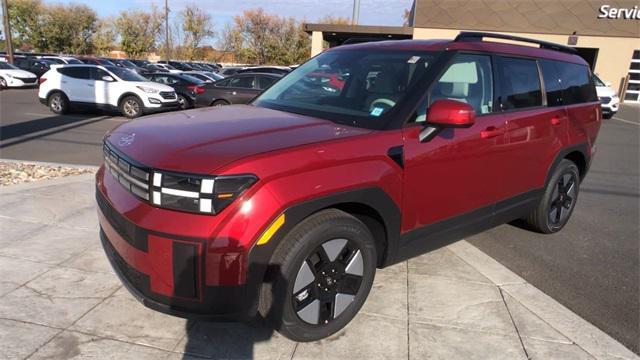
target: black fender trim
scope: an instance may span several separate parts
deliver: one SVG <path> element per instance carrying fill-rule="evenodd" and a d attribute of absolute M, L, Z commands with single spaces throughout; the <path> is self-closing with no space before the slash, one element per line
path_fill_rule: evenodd
<path fill-rule="evenodd" d="M 386 250 L 382 266 L 386 266 L 389 261 L 395 257 L 398 250 L 398 241 L 400 233 L 401 219 L 401 210 L 385 191 L 377 187 L 371 187 L 342 192 L 323 197 L 313 199 L 296 204 L 283 211 L 286 217 L 285 223 L 273 236 L 268 243 L 261 245 L 253 245 L 248 256 L 248 269 L 245 287 L 247 292 L 245 296 L 249 299 L 256 299 L 249 313 L 256 313 L 260 296 L 260 291 L 267 275 L 273 271 L 278 272 L 277 264 L 271 264 L 273 254 L 284 238 L 296 225 L 309 216 L 321 210 L 338 206 L 342 204 L 354 203 L 368 206 L 376 210 L 384 222 L 386 237 Z M 267 278 L 266 282 L 273 280 Z M 276 218 L 281 214 L 275 214 Z"/>
<path fill-rule="evenodd" d="M 577 152 L 581 153 L 585 160 L 585 166 L 584 173 L 582 173 L 580 181 L 582 181 L 585 177 L 588 172 L 591 163 L 591 159 L 589 146 L 586 142 L 570 146 L 564 148 L 559 151 L 551 165 L 548 169 L 547 174 L 545 179 L 544 188 L 546 188 L 551 177 L 554 171 L 559 164 L 561 160 L 567 157 L 570 153 Z"/>

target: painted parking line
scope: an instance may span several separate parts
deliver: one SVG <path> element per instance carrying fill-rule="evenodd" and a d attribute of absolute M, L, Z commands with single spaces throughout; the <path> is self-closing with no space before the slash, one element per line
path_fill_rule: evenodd
<path fill-rule="evenodd" d="M 632 124 L 638 126 L 640 126 L 640 123 L 623 119 L 616 117 L 612 117 L 611 119 L 627 123 Z"/>

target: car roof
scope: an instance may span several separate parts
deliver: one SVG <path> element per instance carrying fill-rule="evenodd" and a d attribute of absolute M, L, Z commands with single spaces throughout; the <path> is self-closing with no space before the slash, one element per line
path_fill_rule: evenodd
<path fill-rule="evenodd" d="M 339 46 L 328 49 L 327 52 L 349 50 L 365 51 L 380 50 L 411 51 L 471 51 L 493 53 L 507 55 L 524 56 L 564 61 L 584 65 L 588 65 L 584 59 L 577 55 L 550 49 L 504 42 L 488 41 L 459 41 L 440 39 L 434 39 L 432 40 L 390 40 L 374 42 L 359 43 Z"/>

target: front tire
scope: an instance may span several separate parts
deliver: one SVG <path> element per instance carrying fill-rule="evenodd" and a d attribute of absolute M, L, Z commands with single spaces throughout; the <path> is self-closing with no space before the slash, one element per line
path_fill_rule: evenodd
<path fill-rule="evenodd" d="M 128 96 L 120 101 L 119 109 L 123 116 L 130 119 L 137 118 L 143 114 L 143 105 L 141 101 L 138 97 L 134 96 Z"/>
<path fill-rule="evenodd" d="M 62 115 L 68 112 L 69 106 L 69 101 L 63 93 L 59 92 L 55 92 L 49 96 L 48 101 L 48 106 L 51 111 L 56 114 Z"/>
<path fill-rule="evenodd" d="M 190 108 L 190 101 L 184 96 L 179 94 L 178 97 L 179 109 L 181 110 L 185 110 Z"/>
<path fill-rule="evenodd" d="M 374 239 L 368 228 L 358 219 L 337 209 L 329 209 L 317 213 L 304 220 L 288 233 L 274 254 L 273 264 L 280 268 L 277 274 L 271 274 L 273 282 L 271 288 L 267 287 L 263 288 L 261 302 L 261 313 L 277 331 L 291 340 L 304 342 L 319 340 L 337 332 L 349 323 L 363 305 L 371 288 L 375 274 L 377 256 Z"/>
<path fill-rule="evenodd" d="M 230 103 L 224 100 L 215 100 L 210 106 L 217 107 L 223 106 L 230 105 Z"/>
<path fill-rule="evenodd" d="M 569 219 L 575 207 L 578 197 L 580 182 L 580 177 L 578 168 L 575 163 L 567 159 L 563 159 L 556 168 L 548 183 L 542 198 L 537 207 L 530 213 L 526 219 L 527 223 L 536 231 L 548 234 L 557 232 L 565 226 Z"/>

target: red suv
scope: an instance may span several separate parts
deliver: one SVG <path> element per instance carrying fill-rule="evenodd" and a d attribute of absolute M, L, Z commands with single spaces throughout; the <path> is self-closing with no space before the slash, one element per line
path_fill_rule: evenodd
<path fill-rule="evenodd" d="M 260 312 L 280 333 L 299 342 L 323 338 L 343 328 L 364 304 L 377 270 L 503 223 L 523 217 L 539 233 L 557 233 L 567 222 L 576 204 L 580 184 L 590 165 L 602 116 L 588 64 L 569 47 L 540 41 L 486 33 L 462 33 L 453 41 L 392 41 L 357 44 L 329 49 L 288 74 L 250 104 L 148 116 L 119 126 L 104 138 L 105 165 L 97 173 L 97 198 L 103 246 L 117 273 L 130 291 L 148 307 L 175 315 L 247 320 Z M 345 82 L 341 88 L 316 86 L 306 78 L 320 72 L 333 72 Z M 490 37 L 535 43 L 536 47 L 483 40 Z"/>

